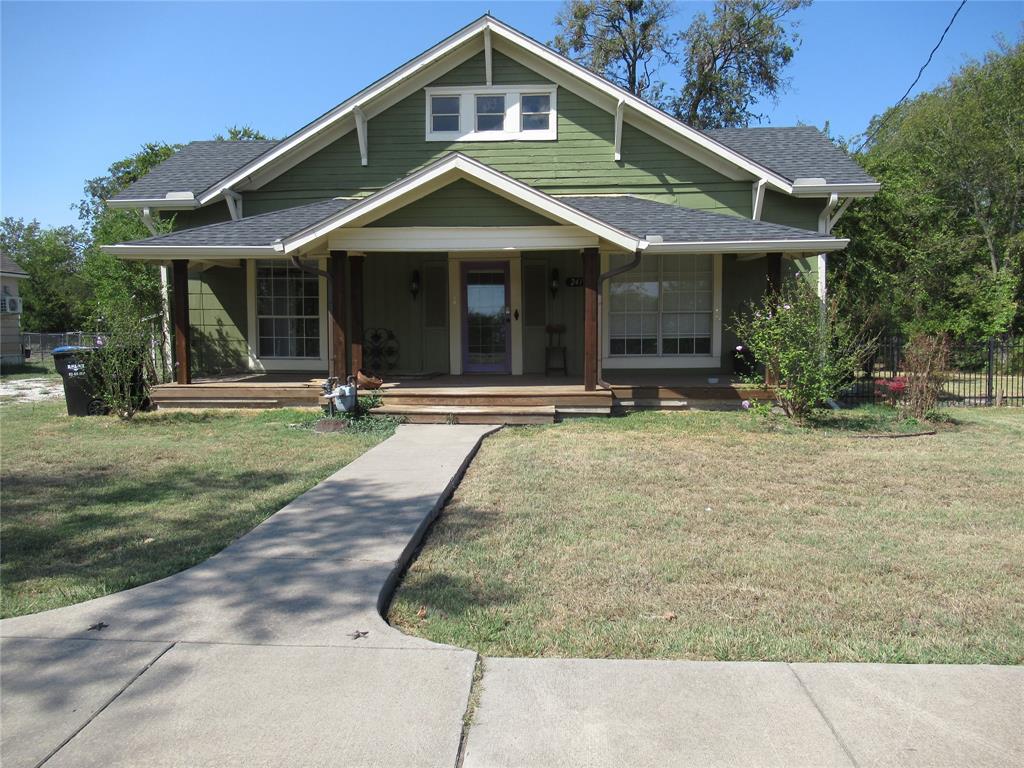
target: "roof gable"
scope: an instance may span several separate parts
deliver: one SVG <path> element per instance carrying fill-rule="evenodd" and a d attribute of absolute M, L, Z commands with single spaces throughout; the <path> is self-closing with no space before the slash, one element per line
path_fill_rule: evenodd
<path fill-rule="evenodd" d="M 690 154 L 720 172 L 730 172 L 734 178 L 765 179 L 770 187 L 790 193 L 793 185 L 785 178 L 696 129 L 686 125 L 531 38 L 489 16 L 484 16 L 318 118 L 282 141 L 272 149 L 228 175 L 198 198 L 201 204 L 214 200 L 226 190 L 258 186 L 355 128 L 357 115 L 367 120 L 482 50 L 496 50 L 514 58 L 541 75 L 578 93 L 612 115 L 621 109 L 624 120 L 647 132 L 681 152 Z"/>

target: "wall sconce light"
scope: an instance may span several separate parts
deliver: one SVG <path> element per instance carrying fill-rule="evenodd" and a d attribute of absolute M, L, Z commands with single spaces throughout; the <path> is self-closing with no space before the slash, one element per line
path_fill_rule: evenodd
<path fill-rule="evenodd" d="M 551 272 L 551 276 L 550 289 L 552 298 L 555 298 L 558 292 L 560 285 L 560 277 L 558 268 L 554 268 Z"/>
<path fill-rule="evenodd" d="M 409 291 L 413 299 L 416 299 L 421 287 L 421 280 L 419 270 L 414 270 L 412 273 L 409 284 Z"/>

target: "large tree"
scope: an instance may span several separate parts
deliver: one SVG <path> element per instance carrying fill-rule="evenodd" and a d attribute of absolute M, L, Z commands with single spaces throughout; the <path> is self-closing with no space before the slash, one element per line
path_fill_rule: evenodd
<path fill-rule="evenodd" d="M 810 4 L 811 0 L 718 0 L 710 18 L 703 12 L 696 13 L 687 29 L 677 33 L 669 29 L 674 6 L 666 0 L 567 0 L 554 21 L 559 30 L 552 45 L 562 53 L 647 101 L 669 111 L 691 125 L 702 128 L 746 125 L 762 116 L 754 111 L 759 100 L 777 97 L 788 85 L 783 73 L 799 42 L 788 16 L 797 9 Z M 664 67 L 681 63 L 681 84 L 663 82 Z"/>
<path fill-rule="evenodd" d="M 883 185 L 876 197 L 856 203 L 840 223 L 837 232 L 852 239 L 849 249 L 834 260 L 836 282 L 850 297 L 849 311 L 869 323 L 912 331 L 943 332 L 978 338 L 1024 327 L 1024 41 L 989 54 L 983 62 L 969 62 L 945 84 L 875 118 L 868 132 L 870 140 L 857 158 Z"/>
<path fill-rule="evenodd" d="M 702 128 L 744 126 L 764 116 L 755 112 L 756 103 L 766 98 L 775 99 L 788 86 L 783 71 L 794 55 L 800 39 L 786 17 L 796 10 L 810 4 L 811 0 L 717 0 L 710 20 L 703 12 L 696 14 L 689 27 L 678 36 L 682 47 L 682 84 L 670 107 L 675 115 L 692 126 Z"/>
<path fill-rule="evenodd" d="M 552 42 L 555 49 L 641 98 L 655 103 L 660 99 L 662 84 L 653 78 L 661 63 L 672 60 L 672 36 L 666 25 L 673 12 L 671 3 L 667 0 L 568 0 L 554 20 L 560 31 Z"/>
<path fill-rule="evenodd" d="M 44 228 L 36 221 L 27 222 L 9 217 L 0 221 L 0 248 L 29 274 L 19 285 L 19 292 L 26 305 L 21 320 L 21 330 L 28 332 L 61 332 L 81 329 L 84 319 L 84 304 L 86 289 L 80 273 L 81 267 L 82 232 L 71 226 Z"/>

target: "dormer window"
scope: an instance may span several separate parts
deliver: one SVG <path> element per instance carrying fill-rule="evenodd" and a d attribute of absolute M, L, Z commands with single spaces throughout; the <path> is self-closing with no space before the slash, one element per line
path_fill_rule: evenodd
<path fill-rule="evenodd" d="M 458 132 L 460 128 L 460 100 L 458 96 L 432 96 L 431 101 L 431 130 L 435 132 Z"/>
<path fill-rule="evenodd" d="M 426 89 L 426 140 L 451 142 L 460 141 L 530 141 L 553 140 L 557 139 L 556 85 L 526 85 L 522 86 L 476 86 L 430 87 Z"/>

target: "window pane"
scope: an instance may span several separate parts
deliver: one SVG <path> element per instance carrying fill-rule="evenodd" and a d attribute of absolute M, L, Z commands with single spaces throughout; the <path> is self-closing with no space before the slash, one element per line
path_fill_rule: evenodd
<path fill-rule="evenodd" d="M 541 95 L 523 95 L 521 99 L 521 110 L 524 114 L 529 113 L 548 113 L 550 110 L 550 96 L 546 94 Z"/>
<path fill-rule="evenodd" d="M 431 110 L 433 115 L 458 115 L 460 111 L 460 97 L 456 96 L 433 96 L 431 104 Z"/>
<path fill-rule="evenodd" d="M 522 130 L 526 131 L 537 130 L 547 130 L 549 127 L 550 116 L 547 114 L 538 114 L 534 115 L 528 114 L 522 114 Z"/>
<path fill-rule="evenodd" d="M 261 357 L 319 357 L 319 278 L 296 269 L 290 265 L 274 262 L 263 262 L 257 269 L 257 294 L 260 298 L 257 302 L 257 324 L 258 336 L 256 347 Z"/>
<path fill-rule="evenodd" d="M 477 117 L 477 131 L 483 132 L 494 131 L 499 131 L 503 130 L 504 124 L 504 115 L 480 114 Z"/>
<path fill-rule="evenodd" d="M 459 115 L 441 115 L 443 116 L 434 115 L 432 118 L 432 131 L 437 132 L 457 132 L 459 129 Z"/>
<path fill-rule="evenodd" d="M 504 95 L 486 95 L 476 97 L 476 108 L 477 114 L 504 114 L 505 108 L 505 99 Z"/>

